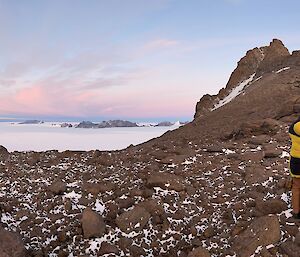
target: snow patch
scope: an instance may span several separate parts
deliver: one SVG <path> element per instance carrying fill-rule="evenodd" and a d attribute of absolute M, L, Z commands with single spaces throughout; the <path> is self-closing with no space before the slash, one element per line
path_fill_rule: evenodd
<path fill-rule="evenodd" d="M 281 69 L 279 69 L 279 70 L 275 72 L 277 74 L 282 72 L 286 70 L 289 70 L 291 68 L 289 67 L 285 67 Z"/>
<path fill-rule="evenodd" d="M 248 84 L 252 81 L 255 76 L 255 73 L 254 73 L 247 79 L 242 82 L 237 86 L 233 89 L 232 90 L 226 97 L 218 102 L 212 109 L 212 111 L 213 111 L 221 107 L 230 102 L 240 94 Z"/>

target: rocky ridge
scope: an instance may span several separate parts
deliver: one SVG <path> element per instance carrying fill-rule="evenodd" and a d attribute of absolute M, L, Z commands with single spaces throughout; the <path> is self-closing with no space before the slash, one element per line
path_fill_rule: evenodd
<path fill-rule="evenodd" d="M 275 70 L 264 72 L 260 79 L 255 80 L 227 103 L 214 110 L 198 114 L 193 122 L 146 143 L 120 151 L 106 152 L 95 151 L 83 152 L 59 151 L 35 152 L 8 152 L 4 147 L 0 148 L 0 220 L 6 231 L 14 231 L 21 235 L 26 251 L 23 255 L 39 257 L 46 256 L 172 256 L 189 257 L 208 256 L 217 257 L 300 256 L 300 222 L 291 217 L 290 192 L 288 188 L 288 165 L 290 144 L 287 131 L 290 122 L 299 116 L 300 53 L 296 52 L 286 57 L 282 50 L 274 53 L 284 56 L 273 59 Z M 253 66 L 256 70 L 263 62 L 255 49 Z M 258 50 L 267 55 L 268 47 Z"/>

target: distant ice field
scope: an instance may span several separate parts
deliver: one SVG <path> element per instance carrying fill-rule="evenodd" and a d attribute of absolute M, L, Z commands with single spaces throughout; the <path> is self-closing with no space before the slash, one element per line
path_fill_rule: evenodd
<path fill-rule="evenodd" d="M 179 125 L 175 125 L 170 127 L 144 127 L 122 128 L 87 129 L 77 128 L 61 128 L 58 123 L 30 124 L 13 124 L 9 122 L 0 122 L 0 144 L 7 148 L 10 151 L 36 151 L 57 150 L 61 151 L 68 150 L 93 150 L 97 149 L 102 150 L 119 150 L 125 148 L 131 144 L 135 145 L 141 143 L 145 142 L 153 138 L 158 137 L 165 133 L 166 131 L 175 129 L 179 127 Z"/>

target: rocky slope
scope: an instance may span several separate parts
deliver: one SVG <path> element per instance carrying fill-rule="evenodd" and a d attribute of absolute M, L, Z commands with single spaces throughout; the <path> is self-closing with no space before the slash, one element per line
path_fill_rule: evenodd
<path fill-rule="evenodd" d="M 214 256 L 258 256 L 300 256 L 300 222 L 291 218 L 290 193 L 287 187 L 289 150 L 290 144 L 287 132 L 288 124 L 300 113 L 300 53 L 294 52 L 290 55 L 281 42 L 274 39 L 270 46 L 251 50 L 239 63 L 225 89 L 216 96 L 209 96 L 210 102 L 204 97 L 198 104 L 194 121 L 161 137 L 135 147 L 130 147 L 121 151 L 107 152 L 94 151 L 86 152 L 18 152 L 8 153 L 5 148 L 0 148 L 0 199 L 1 223 L 5 230 L 0 229 L 0 256 L 37 256 L 179 256 L 183 257 Z M 13 239 L 17 234 L 8 234 L 7 230 L 17 232 L 23 238 L 26 254 L 20 241 Z"/>

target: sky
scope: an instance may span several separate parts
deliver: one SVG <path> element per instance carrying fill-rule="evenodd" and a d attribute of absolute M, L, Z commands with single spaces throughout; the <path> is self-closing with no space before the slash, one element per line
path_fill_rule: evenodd
<path fill-rule="evenodd" d="M 18 117 L 60 119 L 69 118 L 88 119 L 171 120 L 191 120 L 194 114 L 197 101 L 205 94 L 215 94 L 225 86 L 232 71 L 246 51 L 257 46 L 268 45 L 273 38 L 280 38 L 290 50 L 300 49 L 300 36 L 299 31 L 300 17 L 298 13 L 300 1 L 285 0 L 134 0 L 0 0 L 0 117 Z"/>

